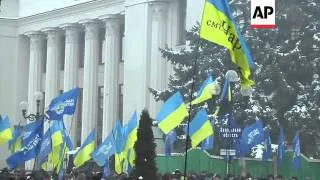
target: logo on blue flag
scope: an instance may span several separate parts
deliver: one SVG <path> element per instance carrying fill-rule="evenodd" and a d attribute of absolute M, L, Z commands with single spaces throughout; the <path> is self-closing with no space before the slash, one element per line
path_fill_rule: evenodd
<path fill-rule="evenodd" d="M 255 123 L 243 129 L 242 134 L 240 142 L 240 149 L 241 155 L 247 155 L 251 150 L 251 148 L 258 144 L 262 144 L 261 143 L 263 140 L 263 126 L 261 120 L 257 120 Z"/>
<path fill-rule="evenodd" d="M 75 88 L 73 89 L 68 91 L 64 93 L 52 100 L 49 106 L 49 110 L 46 112 L 48 115 L 50 120 L 61 120 L 63 119 L 63 115 L 67 114 L 68 115 L 72 115 L 74 112 L 76 107 L 78 95 L 80 90 L 79 88 Z"/>
<path fill-rule="evenodd" d="M 115 143 L 114 139 L 111 133 L 110 133 L 100 146 L 96 149 L 95 150 L 91 155 L 92 159 L 100 166 L 104 166 L 106 162 L 107 159 L 116 152 Z"/>

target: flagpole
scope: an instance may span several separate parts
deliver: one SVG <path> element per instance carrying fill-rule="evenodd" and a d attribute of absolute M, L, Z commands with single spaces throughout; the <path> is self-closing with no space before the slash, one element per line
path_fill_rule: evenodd
<path fill-rule="evenodd" d="M 63 148 L 62 155 L 63 153 L 61 161 L 62 161 L 61 165 L 62 163 L 62 168 L 64 168 L 63 165 L 65 163 L 63 163 L 66 153 L 66 149 L 67 147 L 65 142 L 63 142 Z M 75 125 L 74 120 L 74 116 L 73 114 L 71 121 L 72 121 L 71 124 L 70 129 L 68 131 L 68 135 L 70 138 L 71 131 L 73 127 L 74 123 Z M 58 177 L 61 170 L 61 166 L 58 174 Z M 67 164 L 68 166 L 69 161 Z M 63 124 L 64 126 L 64 123 Z"/>
<path fill-rule="evenodd" d="M 188 144 L 190 140 L 189 134 L 190 124 L 192 108 L 192 103 L 191 103 L 193 98 L 194 88 L 196 77 L 195 75 L 197 70 L 197 62 L 199 54 L 199 52 L 196 52 L 196 57 L 195 57 L 192 77 L 191 91 L 190 94 L 190 103 L 189 110 L 188 114 L 189 114 L 187 121 L 187 129 L 185 150 L 185 154 L 184 171 L 184 180 L 185 180 L 187 179 L 186 174 L 187 176 L 186 170 L 187 172 L 187 168 L 188 148 Z M 199 51 L 199 42 L 197 42 L 196 45 L 196 51 Z"/>

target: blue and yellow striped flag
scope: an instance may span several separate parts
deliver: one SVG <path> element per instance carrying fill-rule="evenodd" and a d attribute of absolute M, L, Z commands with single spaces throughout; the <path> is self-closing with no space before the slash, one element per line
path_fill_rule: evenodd
<path fill-rule="evenodd" d="M 62 144 L 63 142 L 63 133 L 62 135 L 63 129 L 63 124 L 58 121 L 54 120 L 52 126 L 50 128 L 52 142 L 52 146 L 53 148 L 58 146 Z"/>
<path fill-rule="evenodd" d="M 201 108 L 199 112 L 195 115 L 194 119 L 190 122 L 189 136 L 191 139 L 191 143 L 193 148 L 198 147 L 196 146 L 206 138 L 213 134 L 213 129 L 206 112 L 205 109 Z M 186 128 L 185 131 L 186 132 L 187 132 Z"/>
<path fill-rule="evenodd" d="M 137 114 L 135 111 L 132 116 L 127 125 L 124 126 L 124 140 L 126 140 L 125 149 L 125 151 L 127 151 L 131 148 L 133 148 L 135 143 L 137 139 L 137 135 L 138 121 Z"/>
<path fill-rule="evenodd" d="M 200 31 L 200 37 L 207 40 L 217 44 L 225 47 L 229 49 L 232 61 L 234 63 L 239 67 L 242 87 L 246 86 L 250 86 L 255 83 L 249 79 L 251 72 L 250 67 L 254 66 L 253 65 L 253 61 L 246 43 L 237 27 L 227 0 L 206 0 L 204 8 L 203 13 Z"/>
<path fill-rule="evenodd" d="M 81 146 L 78 152 L 75 154 L 74 159 L 74 164 L 76 168 L 80 167 L 82 165 L 87 161 L 91 159 L 91 154 L 94 150 L 94 147 L 95 129 L 91 131 L 87 138 Z"/>
<path fill-rule="evenodd" d="M 115 163 L 115 171 L 117 174 L 121 174 L 123 172 L 122 163 L 125 158 L 124 157 L 125 153 L 124 148 L 125 150 L 125 138 L 124 129 L 119 121 L 116 121 L 115 127 L 113 128 L 112 133 L 113 136 L 116 143 Z"/>
<path fill-rule="evenodd" d="M 63 133 L 63 124 L 58 121 L 54 120 L 52 125 L 49 130 L 51 134 L 51 144 L 52 148 L 50 154 L 48 155 L 48 159 L 49 165 L 51 161 L 52 168 L 54 168 L 58 166 L 62 155 L 60 152 L 61 152 L 62 145 L 64 141 L 62 131 Z"/>
<path fill-rule="evenodd" d="M 18 151 L 22 148 L 22 139 L 21 137 L 23 129 L 21 125 L 14 127 L 13 133 L 12 136 L 13 136 L 11 140 L 9 142 L 9 149 L 11 153 L 14 153 Z"/>
<path fill-rule="evenodd" d="M 184 102 L 182 96 L 180 92 L 177 92 L 167 100 L 162 106 L 159 113 L 157 114 L 156 119 L 159 128 L 166 134 L 167 134 L 173 129 L 179 125 L 184 119 L 184 118 L 188 116 L 188 113 Z"/>
<path fill-rule="evenodd" d="M 8 116 L 6 116 L 2 119 L 1 115 L 0 117 L 0 145 L 1 145 L 7 142 L 12 139 L 12 131 L 10 127 L 9 120 Z"/>
<path fill-rule="evenodd" d="M 213 81 L 212 77 L 209 73 L 208 76 L 208 78 L 204 81 L 197 93 L 197 98 L 192 101 L 192 105 L 201 103 L 207 100 L 212 98 Z"/>

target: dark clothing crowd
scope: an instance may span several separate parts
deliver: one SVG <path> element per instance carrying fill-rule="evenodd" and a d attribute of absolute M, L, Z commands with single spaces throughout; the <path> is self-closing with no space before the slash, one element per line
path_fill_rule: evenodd
<path fill-rule="evenodd" d="M 178 170 L 173 171 L 175 172 L 162 174 L 158 174 L 158 177 L 155 177 L 154 180 L 185 180 L 183 179 L 190 180 L 298 180 L 298 177 L 288 177 L 286 178 L 279 175 L 275 177 L 271 175 L 264 177 L 252 177 L 249 173 L 245 176 L 236 176 L 231 174 L 224 176 L 219 174 L 203 172 L 201 173 L 188 173 L 186 178 L 184 178 L 183 174 Z M 7 169 L 2 169 L 0 172 L 0 180 L 53 180 L 58 179 L 58 174 L 52 174 L 43 170 L 35 171 L 20 171 L 18 170 L 10 171 Z M 117 175 L 113 172 L 106 177 L 105 178 L 102 172 L 68 172 L 64 174 L 63 179 L 68 180 L 144 180 L 144 178 L 140 176 L 141 177 L 132 177 L 124 173 L 119 175 Z M 302 180 L 311 180 L 311 178 L 307 177 Z"/>

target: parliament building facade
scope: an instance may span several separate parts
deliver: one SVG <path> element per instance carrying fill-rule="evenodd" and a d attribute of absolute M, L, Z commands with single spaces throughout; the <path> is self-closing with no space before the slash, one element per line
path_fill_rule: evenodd
<path fill-rule="evenodd" d="M 142 109 L 147 108 L 151 116 L 155 116 L 160 107 L 161 103 L 155 101 L 153 97 L 149 92 L 149 88 L 163 90 L 167 88 L 168 78 L 172 71 L 172 65 L 162 58 L 159 48 L 167 48 L 179 49 L 185 46 L 185 29 L 189 29 L 199 21 L 202 13 L 203 2 L 196 3 L 191 0 L 66 0 L 62 1 L 42 0 L 1 0 L 0 11 L 0 113 L 8 115 L 12 126 L 27 123 L 22 114 L 18 104 L 23 101 L 28 101 L 28 114 L 37 112 L 35 93 L 40 92 L 44 95 L 40 103 L 40 112 L 43 113 L 52 99 L 61 93 L 77 86 L 81 89 L 76 112 L 73 117 L 65 117 L 65 122 L 75 146 L 79 146 L 93 128 L 97 130 L 97 143 L 101 142 L 111 130 L 117 119 L 126 124 L 134 110 L 140 113 Z M 10 155 L 7 146 L 0 146 L 0 167 L 6 167 L 5 159 Z"/>

